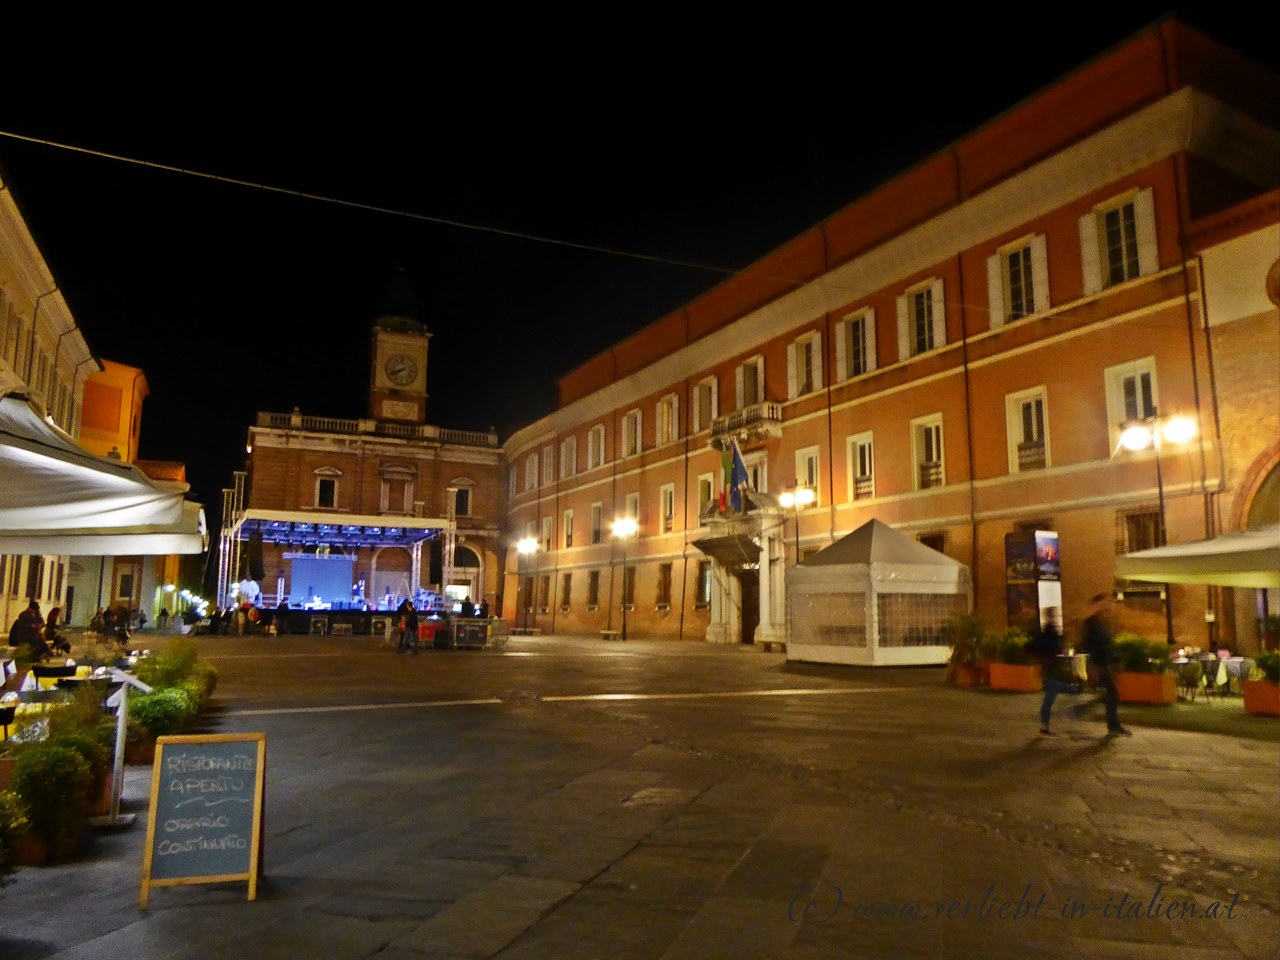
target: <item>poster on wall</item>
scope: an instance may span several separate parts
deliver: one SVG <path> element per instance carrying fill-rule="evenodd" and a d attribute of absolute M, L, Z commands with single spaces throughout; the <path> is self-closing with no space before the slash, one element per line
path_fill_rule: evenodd
<path fill-rule="evenodd" d="M 1062 630 L 1061 563 L 1059 539 L 1056 531 L 1024 531 L 1009 532 L 1005 537 L 1006 595 L 1008 624 L 1031 633 L 1046 623 L 1047 611 L 1056 610 L 1056 625 Z"/>

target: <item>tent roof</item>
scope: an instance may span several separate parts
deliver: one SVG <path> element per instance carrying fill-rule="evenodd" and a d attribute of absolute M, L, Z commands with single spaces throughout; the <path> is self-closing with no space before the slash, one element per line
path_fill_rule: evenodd
<path fill-rule="evenodd" d="M 1280 524 L 1272 524 L 1257 529 L 1223 534 L 1216 537 L 1188 543 L 1167 545 L 1118 557 L 1116 561 L 1116 577 L 1147 582 L 1213 585 L 1252 588 L 1280 588 Z"/>
<path fill-rule="evenodd" d="M 823 550 L 801 561 L 800 566 L 840 565 L 886 563 L 958 567 L 963 565 L 939 552 L 897 531 L 878 520 L 872 519 Z"/>
<path fill-rule="evenodd" d="M 89 453 L 44 416 L 23 394 L 13 392 L 0 395 L 0 548 L 0 553 L 96 554 L 201 552 L 203 517 L 199 505 L 184 501 L 187 484 L 152 481 L 137 467 Z M 129 551 L 110 549 L 103 535 L 134 537 Z M 156 535 L 185 537 L 174 550 L 175 540 L 136 540 Z"/>

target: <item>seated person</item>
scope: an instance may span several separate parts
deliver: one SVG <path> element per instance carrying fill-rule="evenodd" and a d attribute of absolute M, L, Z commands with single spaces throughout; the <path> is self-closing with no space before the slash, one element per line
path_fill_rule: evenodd
<path fill-rule="evenodd" d="M 43 640 L 49 654 L 60 654 L 64 656 L 71 654 L 71 647 L 69 641 L 60 631 L 61 607 L 54 607 L 46 620 L 43 630 Z"/>
<path fill-rule="evenodd" d="M 47 653 L 43 635 L 44 621 L 37 601 L 31 600 L 27 608 L 20 613 L 11 627 L 9 635 L 9 645 L 16 648 L 27 647 L 33 659 L 38 661 L 44 659 Z"/>

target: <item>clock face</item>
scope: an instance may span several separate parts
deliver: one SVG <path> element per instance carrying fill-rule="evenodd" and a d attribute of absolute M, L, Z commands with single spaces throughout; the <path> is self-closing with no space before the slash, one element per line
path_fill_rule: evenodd
<path fill-rule="evenodd" d="M 417 367 L 415 361 L 410 357 L 398 354 L 390 357 L 386 362 L 384 369 L 389 380 L 395 384 L 402 386 L 412 383 L 417 377 Z"/>

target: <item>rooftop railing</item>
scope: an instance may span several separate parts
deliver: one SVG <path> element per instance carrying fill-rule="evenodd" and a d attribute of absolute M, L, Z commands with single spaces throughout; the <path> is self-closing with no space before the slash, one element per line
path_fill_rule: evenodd
<path fill-rule="evenodd" d="M 258 412 L 257 427 L 303 430 L 326 433 L 382 436 L 460 445 L 495 448 L 499 445 L 496 432 L 467 431 L 428 425 L 396 424 L 367 419 L 350 419 L 314 416 L 295 413 Z"/>

